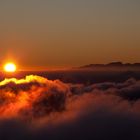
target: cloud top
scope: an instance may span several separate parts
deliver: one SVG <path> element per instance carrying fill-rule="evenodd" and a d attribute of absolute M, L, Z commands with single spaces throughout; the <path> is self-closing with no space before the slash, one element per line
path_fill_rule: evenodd
<path fill-rule="evenodd" d="M 8 139 L 12 136 L 15 140 L 23 137 L 29 139 L 51 139 L 53 140 L 58 138 L 65 139 L 78 138 L 82 140 L 85 139 L 106 139 L 110 140 L 116 136 L 120 139 L 132 139 L 140 138 L 138 131 L 140 128 L 140 109 L 139 111 L 140 103 L 140 82 L 132 78 L 122 83 L 118 83 L 108 82 L 90 85 L 64 83 L 59 80 L 55 80 L 53 81 L 43 77 L 33 75 L 29 75 L 23 79 L 6 79 L 0 82 L 0 137 L 3 139 Z M 18 131 L 20 135 L 16 136 L 16 131 Z"/>

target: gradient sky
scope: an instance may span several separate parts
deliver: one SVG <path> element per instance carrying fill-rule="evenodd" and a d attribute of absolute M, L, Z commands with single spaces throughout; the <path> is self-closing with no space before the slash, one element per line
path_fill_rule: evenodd
<path fill-rule="evenodd" d="M 92 63 L 106 63 L 112 61 L 137 62 L 140 62 L 140 0 L 0 0 L 0 57 L 1 63 L 4 61 L 13 60 L 17 62 L 21 67 L 26 68 L 58 67 L 77 66 Z"/>

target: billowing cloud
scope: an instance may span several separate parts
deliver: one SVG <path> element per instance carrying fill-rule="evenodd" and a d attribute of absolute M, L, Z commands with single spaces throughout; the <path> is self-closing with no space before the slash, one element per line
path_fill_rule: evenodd
<path fill-rule="evenodd" d="M 43 77 L 31 75 L 23 79 L 6 79 L 0 82 L 0 139 L 12 139 L 42 139 L 68 139 L 93 140 L 91 139 L 100 140 L 110 140 L 114 139 L 119 140 L 128 139 L 139 139 L 140 137 L 139 133 L 140 127 L 140 82 L 132 78 L 122 83 L 115 83 L 111 82 L 101 83 L 90 85 L 64 83 L 59 80 L 55 80 L 53 81 Z"/>

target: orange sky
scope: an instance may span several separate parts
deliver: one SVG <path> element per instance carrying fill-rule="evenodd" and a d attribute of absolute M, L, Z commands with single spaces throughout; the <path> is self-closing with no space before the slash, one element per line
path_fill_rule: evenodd
<path fill-rule="evenodd" d="M 78 66 L 91 63 L 107 63 L 111 61 L 136 62 L 140 62 L 140 38 L 139 40 L 140 32 L 140 2 L 136 0 L 130 1 L 132 0 L 105 0 L 97 0 L 93 1 L 87 0 L 76 0 L 66 1 L 62 0 L 58 1 L 46 1 L 42 0 L 38 1 L 29 0 L 21 1 L 16 0 L 12 1 L 9 0 L 5 1 L 0 1 L 0 16 L 1 20 L 0 31 L 0 55 L 1 63 L 6 61 L 11 60 L 15 61 L 22 69 L 30 69 L 32 68 L 39 69 L 59 67 L 63 68 L 66 67 Z"/>

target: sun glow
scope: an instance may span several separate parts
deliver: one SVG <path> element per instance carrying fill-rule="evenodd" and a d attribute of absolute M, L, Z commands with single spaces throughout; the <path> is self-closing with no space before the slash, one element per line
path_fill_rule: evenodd
<path fill-rule="evenodd" d="M 15 72 L 16 70 L 16 65 L 13 63 L 8 63 L 4 65 L 4 71 L 9 72 Z"/>

